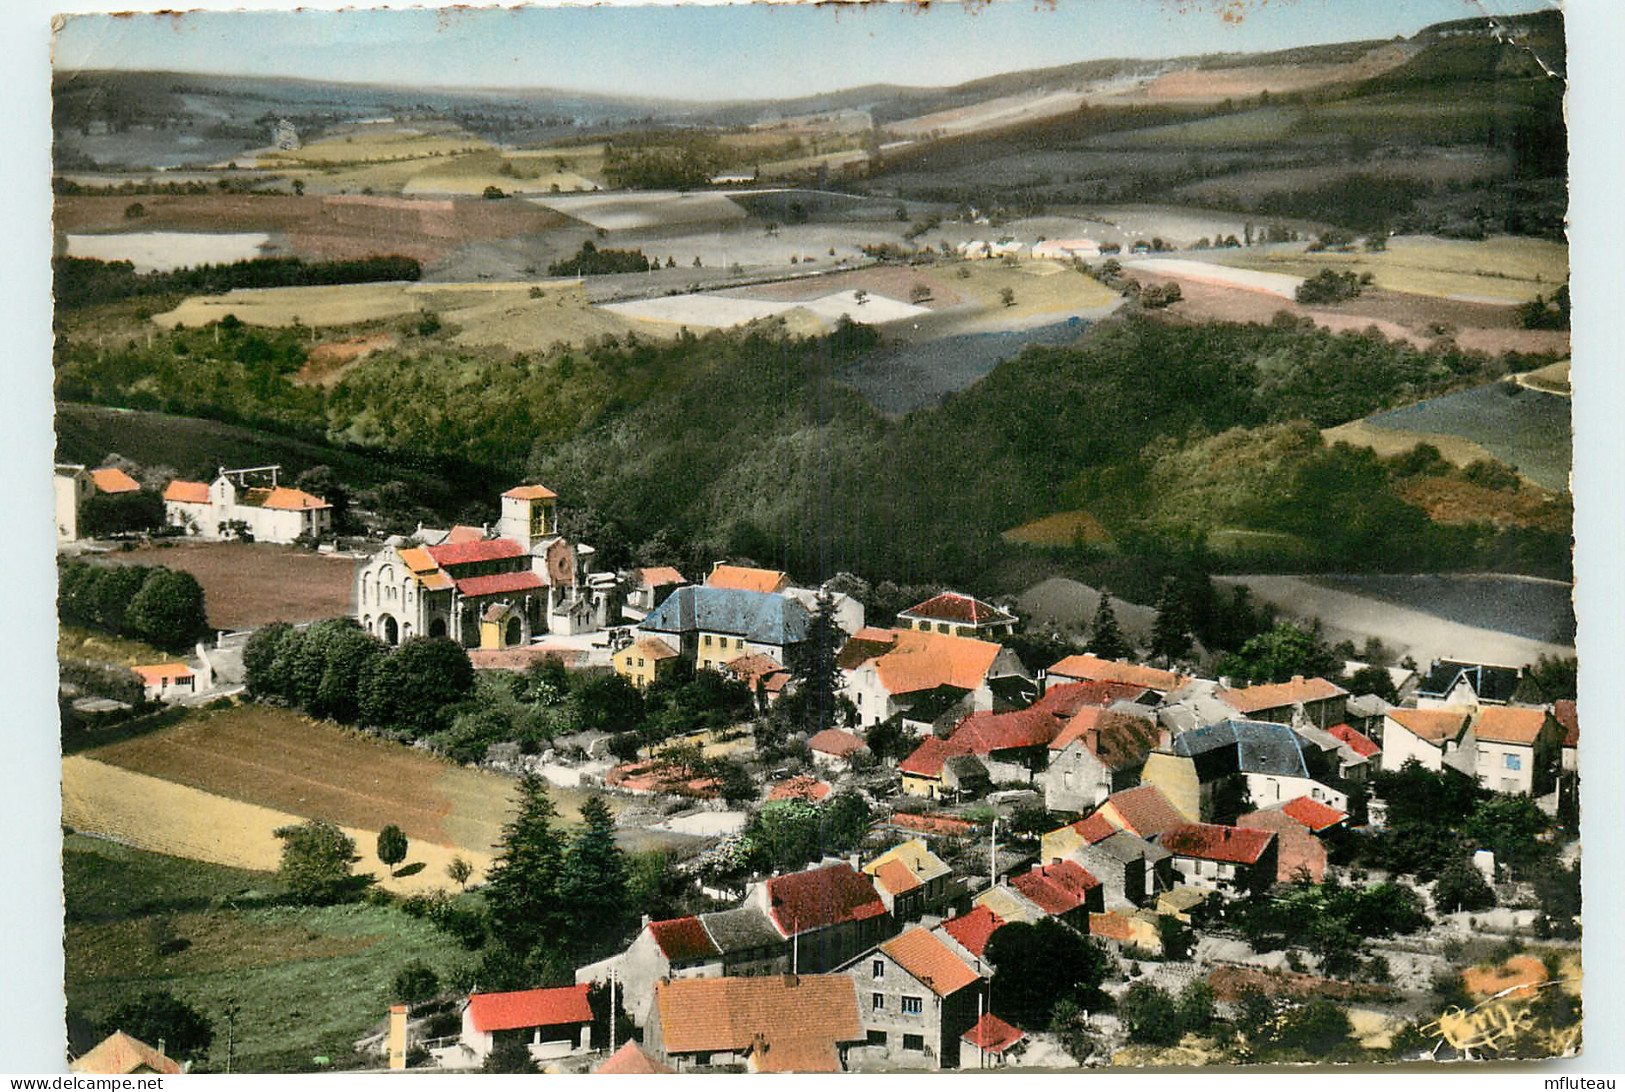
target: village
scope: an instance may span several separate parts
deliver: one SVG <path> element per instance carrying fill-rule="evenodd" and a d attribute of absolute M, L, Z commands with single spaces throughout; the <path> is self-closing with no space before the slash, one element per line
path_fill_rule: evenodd
<path fill-rule="evenodd" d="M 360 727 L 390 748 L 486 771 L 504 825 L 483 856 L 467 837 L 434 847 L 414 828 L 410 867 L 405 833 L 289 805 L 307 835 L 330 829 L 343 841 L 340 886 L 377 837 L 385 879 L 370 893 L 454 930 L 482 897 L 490 923 L 571 912 L 572 943 L 508 939 L 456 988 L 436 979 L 372 1013 L 352 1067 L 567 1072 L 856 1072 L 1330 1059 L 1528 1056 L 1569 1050 L 1578 1031 L 1578 722 L 1573 699 L 1546 700 L 1528 666 L 1477 662 L 1471 648 L 1423 666 L 1353 660 L 1307 675 L 1283 649 L 1306 631 L 1284 621 L 1260 639 L 1246 676 L 1204 670 L 1188 634 L 1156 631 L 1157 655 L 1125 637 L 1104 594 L 1085 640 L 1042 662 L 1017 610 L 948 588 L 878 619 L 855 576 L 808 584 L 740 557 L 692 574 L 664 564 L 597 572 L 594 547 L 560 533 L 563 498 L 534 481 L 502 492 L 498 521 L 337 543 L 327 500 L 279 481 L 280 467 L 221 468 L 216 478 L 146 489 L 122 468 L 57 467 L 58 540 L 83 575 L 63 580 L 64 615 L 93 613 L 95 573 L 119 573 L 117 545 L 82 535 L 85 507 L 156 493 L 167 539 L 225 551 L 305 550 L 353 567 L 348 614 L 231 633 L 194 628 L 174 660 L 64 673 L 64 699 L 89 745 L 65 772 L 64 822 L 76 833 L 174 853 L 176 819 L 138 830 L 128 794 L 212 787 L 188 773 L 121 782 L 119 808 L 89 775 L 155 768 L 99 756 L 189 730 L 184 718 L 273 705 Z M 264 865 L 290 875 L 304 839 L 246 813 L 212 836 L 188 835 L 186 856 L 241 866 L 251 842 Z M 567 862 L 620 889 L 559 912 L 532 883 L 536 830 Z M 561 718 L 539 736 L 456 712 L 492 683 L 514 703 Z M 652 905 L 631 905 L 623 859 L 659 838 L 669 885 Z M 181 1064 L 122 1029 L 74 1063 L 87 1072 L 114 1056 L 165 1073 Z M 367 768 L 303 770 L 311 788 L 371 784 Z M 580 825 L 562 821 L 548 796 L 579 800 Z"/>

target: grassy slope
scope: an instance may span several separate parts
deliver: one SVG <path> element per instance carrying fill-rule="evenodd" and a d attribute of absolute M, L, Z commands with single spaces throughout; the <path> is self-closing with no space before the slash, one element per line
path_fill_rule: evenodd
<path fill-rule="evenodd" d="M 71 834 L 64 843 L 64 880 L 68 911 L 66 947 L 68 1007 L 98 1019 L 129 997 L 150 989 L 167 989 L 205 1013 L 217 1032 L 209 1057 L 199 1068 L 222 1071 L 226 1060 L 226 1009 L 238 1005 L 234 1037 L 235 1071 L 297 1071 L 323 1068 L 312 1061 L 317 1055 L 346 1063 L 354 1040 L 371 1031 L 387 1014 L 393 978 L 406 964 L 420 959 L 444 977 L 465 965 L 470 957 L 445 933 L 392 907 L 357 905 L 317 908 L 268 905 L 282 890 L 275 877 L 153 854 Z M 158 955 L 154 939 L 166 934 L 192 943 L 173 955 Z"/>

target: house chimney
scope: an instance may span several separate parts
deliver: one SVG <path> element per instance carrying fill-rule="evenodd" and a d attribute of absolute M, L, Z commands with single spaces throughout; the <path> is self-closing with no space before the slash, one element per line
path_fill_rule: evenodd
<path fill-rule="evenodd" d="M 1045 695 L 1047 691 L 1047 669 L 1038 669 L 1036 680 L 1038 698 L 1042 699 Z"/>
<path fill-rule="evenodd" d="M 641 916 L 641 927 L 646 929 L 652 924 L 652 916 L 646 913 Z"/>
<path fill-rule="evenodd" d="M 404 1005 L 394 1005 L 389 1009 L 388 1046 L 389 1069 L 394 1070 L 404 1070 L 406 1066 L 406 1058 L 408 1047 L 408 1032 L 407 1027 L 408 1007 Z"/>
<path fill-rule="evenodd" d="M 1304 677 L 1300 674 L 1292 676 L 1291 681 L 1292 685 L 1301 685 L 1304 681 Z"/>

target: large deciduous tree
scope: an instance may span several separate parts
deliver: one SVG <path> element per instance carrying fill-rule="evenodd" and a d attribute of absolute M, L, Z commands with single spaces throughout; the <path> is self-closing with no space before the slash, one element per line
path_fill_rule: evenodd
<path fill-rule="evenodd" d="M 284 842 L 278 873 L 295 896 L 303 901 L 316 904 L 338 902 L 353 894 L 358 884 L 351 870 L 358 858 L 354 841 L 336 825 L 324 819 L 312 819 L 300 824 L 281 827 L 272 832 Z"/>
<path fill-rule="evenodd" d="M 399 826 L 389 823 L 377 835 L 376 853 L 379 860 L 392 870 L 406 859 L 409 847 L 408 838 Z"/>
<path fill-rule="evenodd" d="M 474 671 L 465 649 L 445 637 L 419 637 L 411 638 L 386 656 L 377 658 L 367 665 L 361 680 L 360 715 L 364 723 L 402 730 L 422 738 L 446 727 L 451 707 L 469 697 L 474 686 Z"/>
<path fill-rule="evenodd" d="M 1017 1026 L 1037 1028 L 1049 1026 L 1055 1004 L 1067 998 L 1092 1008 L 1107 970 L 1107 956 L 1098 943 L 1080 935 L 1050 917 L 1033 924 L 1013 922 L 1000 927 L 987 942 L 986 959 L 997 968 L 990 984 L 991 1008 L 1012 1020 Z"/>

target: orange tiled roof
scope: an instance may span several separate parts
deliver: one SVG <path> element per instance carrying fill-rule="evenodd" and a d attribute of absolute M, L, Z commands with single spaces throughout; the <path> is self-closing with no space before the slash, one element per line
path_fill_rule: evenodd
<path fill-rule="evenodd" d="M 1071 860 L 1063 860 L 1052 865 L 1035 865 L 1029 872 L 1010 877 L 1010 886 L 1033 902 L 1048 914 L 1057 915 L 1069 912 L 1084 904 L 1091 890 L 1100 886 L 1100 881 L 1085 868 Z"/>
<path fill-rule="evenodd" d="M 332 507 L 324 499 L 295 488 L 278 486 L 268 492 L 259 507 L 277 510 L 301 511 L 315 509 L 324 509 Z"/>
<path fill-rule="evenodd" d="M 471 1022 L 476 1030 L 484 1032 L 591 1022 L 593 1018 L 587 999 L 588 985 L 583 984 L 575 986 L 471 995 L 468 1000 Z"/>
<path fill-rule="evenodd" d="M 781 800 L 802 800 L 815 803 L 824 799 L 831 793 L 832 788 L 828 783 L 809 776 L 801 775 L 778 782 L 769 792 L 767 799 L 772 801 Z"/>
<path fill-rule="evenodd" d="M 1073 823 L 1072 827 L 1087 844 L 1093 845 L 1119 832 L 1120 828 L 1109 819 L 1105 813 L 1098 810 L 1090 815 Z"/>
<path fill-rule="evenodd" d="M 1275 837 L 1274 832 L 1261 830 L 1204 823 L 1184 823 L 1164 831 L 1157 840 L 1161 847 L 1178 856 L 1222 862 L 1252 864 L 1258 861 Z"/>
<path fill-rule="evenodd" d="M 1392 708 L 1385 715 L 1420 739 L 1436 744 L 1458 738 L 1471 716 L 1470 710 L 1453 708 L 1412 709 L 1404 708 Z"/>
<path fill-rule="evenodd" d="M 1307 827 L 1310 831 L 1318 833 L 1345 821 L 1348 817 L 1345 813 L 1314 800 L 1307 796 L 1301 796 L 1291 800 L 1280 806 L 1282 812 Z"/>
<path fill-rule="evenodd" d="M 880 950 L 939 997 L 946 998 L 964 987 L 979 981 L 980 976 L 938 938 L 925 928 L 915 927 L 880 946 Z"/>
<path fill-rule="evenodd" d="M 945 740 L 933 736 L 927 738 L 911 753 L 898 764 L 900 773 L 923 777 L 941 778 L 945 760 L 950 756 L 968 753 L 966 746 L 951 739 Z"/>
<path fill-rule="evenodd" d="M 790 584 L 790 577 L 785 572 L 740 566 L 717 564 L 706 580 L 706 586 L 764 593 L 778 593 Z"/>
<path fill-rule="evenodd" d="M 957 817 L 943 815 L 894 812 L 891 816 L 889 822 L 894 825 L 928 834 L 961 835 L 974 831 L 977 824 Z"/>
<path fill-rule="evenodd" d="M 487 536 L 483 528 L 464 525 L 454 525 L 447 534 L 445 541 L 448 544 L 459 544 L 482 541 Z"/>
<path fill-rule="evenodd" d="M 1307 702 L 1318 701 L 1349 695 L 1346 690 L 1320 677 L 1307 678 L 1295 677 L 1291 682 L 1258 685 L 1239 689 L 1221 689 L 1216 692 L 1216 697 L 1241 713 L 1246 714 Z"/>
<path fill-rule="evenodd" d="M 666 958 L 674 962 L 682 962 L 722 955 L 699 918 L 690 916 L 649 923 L 648 930 Z"/>
<path fill-rule="evenodd" d="M 1156 746 L 1160 733 L 1156 724 L 1145 718 L 1087 706 L 1073 717 L 1050 744 L 1050 750 L 1063 750 L 1074 741 L 1082 739 L 1085 747 L 1110 771 L 1143 763 L 1148 753 Z"/>
<path fill-rule="evenodd" d="M 463 578 L 455 581 L 456 588 L 464 597 L 476 597 L 485 595 L 506 594 L 524 591 L 537 591 L 544 587 L 541 577 L 533 571 L 524 571 Z"/>
<path fill-rule="evenodd" d="M 669 659 L 680 655 L 680 653 L 658 637 L 642 637 L 635 641 L 629 648 L 639 654 L 651 659 L 660 660 Z"/>
<path fill-rule="evenodd" d="M 422 548 L 437 565 L 448 566 L 478 562 L 510 559 L 524 556 L 525 552 L 517 541 L 505 537 L 468 543 L 446 544 Z"/>
<path fill-rule="evenodd" d="M 1327 865 L 1327 851 L 1321 841 L 1298 820 L 1285 813 L 1284 809 L 1268 808 L 1237 817 L 1236 826 L 1260 830 L 1267 830 L 1276 832 L 1277 882 L 1293 882 L 1305 874 L 1312 883 L 1322 883 Z"/>
<path fill-rule="evenodd" d="M 1025 1038 L 1025 1033 L 988 1011 L 982 1014 L 976 1025 L 962 1035 L 962 1040 L 989 1053 L 1001 1054 Z"/>
<path fill-rule="evenodd" d="M 1048 668 L 1049 675 L 1077 679 L 1083 681 L 1099 681 L 1125 683 L 1164 692 L 1176 689 L 1189 680 L 1178 673 L 1120 661 L 1109 660 L 1087 654 L 1080 654 L 1067 657 Z"/>
<path fill-rule="evenodd" d="M 1358 755 L 1367 758 L 1379 753 L 1381 749 L 1377 743 L 1359 731 L 1344 723 L 1331 726 L 1327 731 L 1335 738 L 1346 745 Z"/>
<path fill-rule="evenodd" d="M 90 477 L 100 493 L 116 494 L 140 491 L 140 484 L 122 470 L 117 468 L 104 468 L 90 471 Z"/>
<path fill-rule="evenodd" d="M 1001 648 L 998 644 L 976 639 L 904 630 L 896 633 L 895 643 L 873 661 L 881 683 L 887 692 L 894 695 L 932 689 L 945 684 L 965 690 L 975 690 L 981 686 Z"/>
<path fill-rule="evenodd" d="M 181 1066 L 154 1048 L 122 1031 L 115 1031 L 89 1051 L 71 1063 L 69 1067 L 73 1072 L 103 1075 L 121 1075 L 147 1071 L 164 1074 L 178 1074 L 183 1071 Z"/>
<path fill-rule="evenodd" d="M 919 888 L 923 885 L 902 860 L 893 859 L 884 862 L 874 868 L 872 874 L 881 886 L 894 896 Z"/>
<path fill-rule="evenodd" d="M 1545 710 L 1504 706 L 1486 706 L 1481 709 L 1479 718 L 1473 729 L 1477 739 L 1507 744 L 1532 746 L 1547 721 Z"/>
<path fill-rule="evenodd" d="M 182 676 L 195 676 L 195 670 L 182 662 L 173 662 L 163 664 L 134 666 L 129 669 L 142 678 L 145 685 L 160 685 L 164 682 Z"/>
<path fill-rule="evenodd" d="M 829 728 L 816 733 L 807 741 L 811 750 L 845 758 L 866 746 L 863 740 L 853 733 L 834 728 Z"/>
<path fill-rule="evenodd" d="M 1173 826 L 1185 821 L 1156 785 L 1143 785 L 1111 794 L 1103 804 L 1102 809 L 1110 808 L 1126 829 L 1142 838 L 1150 838 Z"/>
<path fill-rule="evenodd" d="M 525 485 L 516 487 L 505 492 L 501 495 L 509 498 L 523 500 L 552 499 L 556 498 L 557 494 L 541 485 Z"/>
<path fill-rule="evenodd" d="M 652 588 L 675 584 L 682 584 L 687 581 L 676 568 L 669 566 L 644 567 L 639 570 L 640 583 L 644 586 Z"/>
<path fill-rule="evenodd" d="M 858 1014 L 855 980 L 845 974 L 675 979 L 654 985 L 664 1048 L 668 1053 L 745 1052 L 755 1044 L 765 1047 L 754 1060 L 759 1070 L 775 1072 L 796 1071 L 835 1072 L 840 1067 L 836 1044 L 861 1040 L 864 1034 Z"/>
<path fill-rule="evenodd" d="M 628 1040 L 605 1061 L 594 1070 L 594 1074 L 611 1075 L 642 1075 L 673 1074 L 674 1070 L 651 1058 L 644 1052 L 636 1041 Z"/>
<path fill-rule="evenodd" d="M 199 504 L 209 504 L 209 487 L 207 483 L 175 479 L 168 483 L 163 494 L 163 499 L 169 502 Z"/>
<path fill-rule="evenodd" d="M 988 907 L 978 904 L 967 913 L 948 919 L 942 923 L 942 928 L 963 947 L 977 957 L 983 956 L 988 941 L 992 934 L 1006 922 Z"/>

